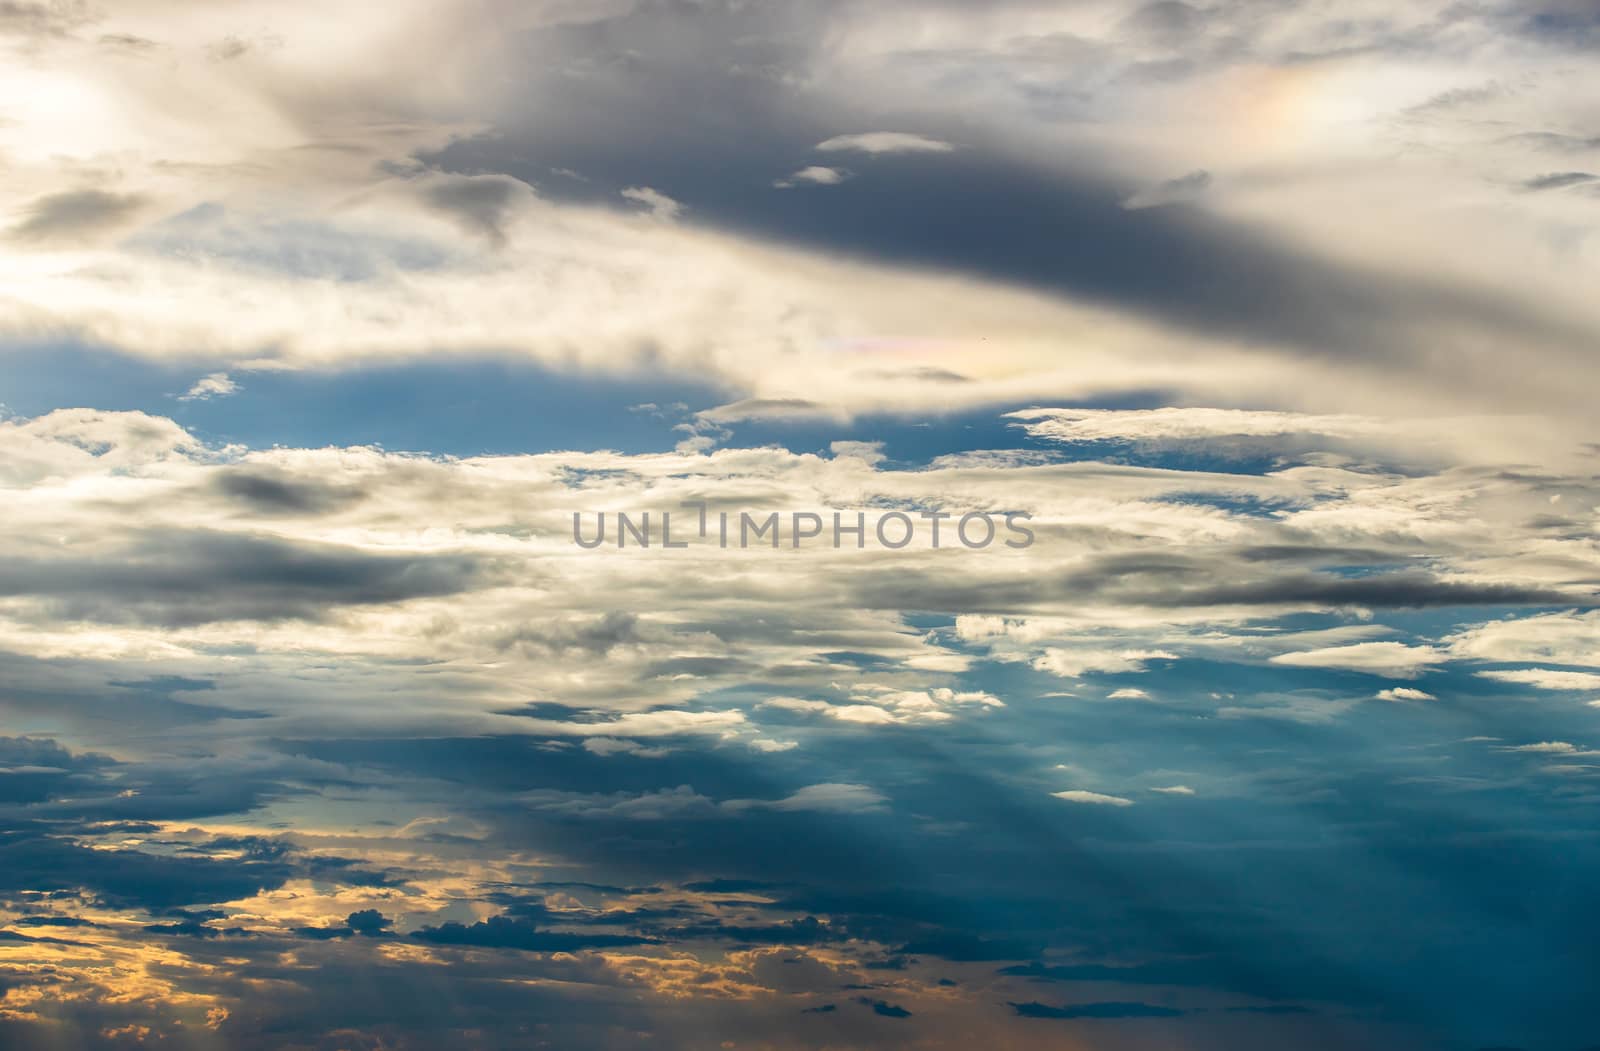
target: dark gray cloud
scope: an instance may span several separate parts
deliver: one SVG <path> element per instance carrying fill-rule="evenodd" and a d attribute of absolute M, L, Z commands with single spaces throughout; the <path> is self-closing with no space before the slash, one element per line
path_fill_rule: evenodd
<path fill-rule="evenodd" d="M 269 469 L 237 467 L 216 472 L 212 484 L 217 491 L 252 513 L 270 515 L 280 514 L 311 515 L 331 513 L 360 501 L 366 494 L 359 489 L 345 485 L 331 485 Z"/>
<path fill-rule="evenodd" d="M 1048 577 L 1026 574 L 994 576 L 968 582 L 894 567 L 867 570 L 850 582 L 852 601 L 864 607 L 958 612 L 1015 613 L 1101 603 L 1167 609 L 1238 606 L 1368 607 L 1410 609 L 1462 606 L 1590 606 L 1596 601 L 1592 591 L 1518 583 L 1462 582 L 1414 569 L 1354 576 L 1292 570 L 1241 580 L 1240 566 L 1222 560 L 1220 551 L 1215 558 L 1170 554 L 1111 556 L 1093 560 L 1088 568 Z M 1254 563 L 1259 565 L 1260 549 L 1256 549 Z"/>
<path fill-rule="evenodd" d="M 100 47 L 112 52 L 125 55 L 141 56 L 160 49 L 162 45 L 156 41 L 143 37 L 126 33 L 108 33 L 100 36 L 97 41 Z"/>
<path fill-rule="evenodd" d="M 139 622 L 174 626 L 240 619 L 317 618 L 336 606 L 401 602 L 412 598 L 456 594 L 484 581 L 489 567 L 465 555 L 384 555 L 331 545 L 296 543 L 267 536 L 197 530 L 146 534 L 116 558 L 64 559 L 13 559 L 0 566 L 0 595 L 27 595 L 48 599 L 63 616 L 119 623 Z M 298 490 L 275 492 L 247 482 L 254 498 L 301 499 L 306 495 Z"/>
<path fill-rule="evenodd" d="M 0 0 L 0 35 L 20 38 L 25 41 L 67 37 L 75 30 L 96 21 L 98 16 L 87 0 L 54 0 L 35 2 L 27 0 Z"/>
<path fill-rule="evenodd" d="M 13 240 L 36 243 L 75 242 L 91 238 L 118 227 L 141 211 L 147 203 L 143 197 L 131 194 L 119 194 L 92 189 L 57 192 L 38 198 L 26 208 L 23 219 L 8 230 L 7 236 Z"/>
<path fill-rule="evenodd" d="M 598 948 L 650 944 L 654 939 L 634 935 L 591 932 L 572 932 L 543 929 L 527 918 L 499 915 L 468 925 L 452 922 L 436 927 L 425 927 L 413 933 L 412 937 L 432 944 L 483 948 L 503 948 L 534 952 L 569 952 Z"/>
<path fill-rule="evenodd" d="M 529 187 L 519 180 L 500 175 L 461 175 L 442 178 L 429 183 L 420 191 L 424 200 L 432 207 L 447 215 L 466 229 L 484 237 L 497 246 L 505 244 L 507 239 L 505 224 L 516 201 L 530 193 Z"/>
<path fill-rule="evenodd" d="M 1558 190 L 1600 181 L 1600 176 L 1585 172 L 1560 172 L 1544 174 L 1525 181 L 1521 184 L 1524 190 L 1536 192 L 1550 190 Z"/>
<path fill-rule="evenodd" d="M 1149 208 L 1182 203 L 1198 199 L 1211 185 L 1212 177 L 1208 171 L 1198 170 L 1186 175 L 1162 182 L 1155 186 L 1135 193 L 1123 201 L 1123 208 L 1134 209 Z"/>
<path fill-rule="evenodd" d="M 1464 392 L 1492 389 L 1497 402 L 1534 397 L 1533 379 L 1508 360 L 1475 352 L 1482 343 L 1534 345 L 1564 366 L 1588 371 L 1595 333 L 1499 290 L 1356 266 L 1281 241 L 1254 227 L 1195 209 L 1122 207 L 1137 187 L 1083 165 L 1067 168 L 1022 155 L 975 119 L 948 112 L 909 119 L 861 97 L 844 109 L 820 96 L 785 90 L 784 73 L 803 77 L 817 43 L 799 15 L 765 3 L 732 8 L 641 5 L 615 17 L 536 30 L 513 42 L 526 59 L 517 75 L 524 95 L 543 100 L 537 114 L 507 113 L 493 138 L 459 141 L 429 160 L 449 171 L 535 177 L 552 165 L 582 172 L 590 182 L 552 184 L 548 192 L 601 204 L 641 181 L 683 203 L 699 223 L 831 252 L 984 276 L 1107 305 L 1179 327 L 1312 358 L 1424 372 Z M 885 155 L 823 195 L 773 192 L 771 180 L 809 162 L 816 142 L 862 126 L 894 127 L 969 147 L 936 155 Z M 1129 32 L 1172 33 L 1201 14 L 1183 4 L 1155 4 L 1133 17 Z M 1202 172 L 1177 180 L 1186 196 L 1200 188 Z M 1230 11 L 1242 27 L 1251 24 L 1251 10 Z M 1428 40 L 1428 29 L 1413 29 L 1415 43 Z"/>

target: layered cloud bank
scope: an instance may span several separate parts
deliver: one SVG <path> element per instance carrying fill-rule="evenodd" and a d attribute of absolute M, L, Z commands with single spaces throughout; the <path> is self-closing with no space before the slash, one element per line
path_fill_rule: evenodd
<path fill-rule="evenodd" d="M 513 5 L 482 3 L 361 7 L 123 4 L 114 12 L 24 4 L 7 17 L 5 242 L 0 323 L 13 339 L 73 340 L 217 366 L 329 368 L 444 354 L 499 354 L 603 374 L 667 368 L 740 396 L 813 401 L 820 413 L 930 409 L 1161 390 L 1195 403 L 1431 413 L 1492 408 L 1585 415 L 1587 397 L 1565 377 L 1593 378 L 1592 223 L 1595 147 L 1582 88 L 1593 59 L 1583 13 L 1516 3 L 1331 14 L 1312 7 L 1149 5 L 829 5 L 805 17 L 777 6 Z"/>
<path fill-rule="evenodd" d="M 506 979 L 553 997 L 548 1031 L 586 1046 L 611 1046 L 621 1002 L 648 1039 L 693 1042 L 690 1033 L 786 1033 L 797 1048 L 831 1039 L 821 1020 L 792 1029 L 798 1011 L 837 1018 L 854 1041 L 895 1043 L 884 1022 L 1039 1040 L 1038 1019 L 1177 1018 L 1198 1046 L 1286 1034 L 1407 1046 L 1398 998 L 1421 996 L 1437 1013 L 1459 993 L 1459 964 L 1426 990 L 1352 957 L 1341 933 L 1302 927 L 1333 971 L 1294 970 L 1270 982 L 1235 969 L 1269 951 L 1142 862 L 1148 842 L 1198 875 L 1211 849 L 1334 855 L 1366 895 L 1402 902 L 1410 892 L 1322 837 L 1370 839 L 1357 801 L 1383 780 L 1392 806 L 1425 809 L 1462 839 L 1415 855 L 1424 871 L 1499 848 L 1507 831 L 1461 826 L 1460 792 L 1489 792 L 1529 814 L 1532 865 L 1593 802 L 1589 701 L 1599 680 L 1592 453 L 1573 450 L 1571 474 L 1477 461 L 1442 433 L 1417 466 L 1338 451 L 1341 441 L 1404 448 L 1411 424 L 1217 412 L 1109 413 L 1033 408 L 1013 421 L 1030 446 L 901 465 L 850 442 L 823 456 L 771 448 L 658 454 L 562 453 L 456 459 L 355 448 L 253 450 L 209 445 L 162 417 L 72 409 L 0 424 L 10 532 L 0 582 L 7 720 L 32 734 L 3 745 L 12 898 L 6 1014 L 23 1044 L 93 1018 L 104 1034 L 189 1027 L 255 1047 L 270 1015 L 310 1035 L 351 1025 L 405 1042 L 441 1039 L 484 1011 L 504 1043 L 528 1011 L 490 997 Z M 699 505 L 884 515 L 974 508 L 1025 509 L 1038 540 L 1026 548 L 943 546 L 577 546 L 570 515 Z M 976 831 L 966 792 L 977 763 L 985 800 L 1044 830 L 1046 849 Z M 927 901 L 880 899 L 873 857 L 902 850 Z M 1187 919 L 1197 943 L 1093 890 L 1105 879 Z M 1105 923 L 1128 925 L 1116 965 L 1074 946 Z M 437 989 L 463 1006 L 396 1014 L 400 986 Z M 1279 861 L 1253 905 L 1292 925 Z M 234 984 L 240 958 L 280 992 L 263 1001 Z M 1040 982 L 1105 998 L 1057 1007 L 1038 999 Z M 1008 919 L 961 919 L 983 885 Z M 1082 458 L 1080 442 L 1124 441 L 1124 462 Z M 1020 853 L 1029 862 L 997 887 L 988 860 Z M 1060 898 L 1061 864 L 1101 873 Z M 365 1022 L 348 1023 L 351 985 L 369 988 Z M 779 843 L 808 836 L 816 857 L 800 864 Z M 1139 443 L 1155 440 L 1164 462 L 1139 462 Z M 986 852 L 949 871 L 977 836 Z M 1149 994 L 1172 1006 L 1126 1015 Z M 314 985 L 287 961 L 317 960 Z M 838 990 L 877 990 L 856 1004 Z"/>

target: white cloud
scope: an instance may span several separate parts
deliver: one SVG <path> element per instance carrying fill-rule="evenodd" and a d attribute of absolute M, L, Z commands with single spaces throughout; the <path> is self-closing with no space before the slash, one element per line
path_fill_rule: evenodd
<path fill-rule="evenodd" d="M 632 456 L 606 452 L 442 459 L 365 449 L 208 449 L 172 421 L 143 414 L 74 410 L 0 422 L 0 476 L 13 529 L 0 549 L 10 595 L 0 609 L 0 650 L 38 659 L 95 661 L 147 664 L 149 674 L 207 677 L 216 652 L 230 653 L 229 680 L 194 703 L 272 713 L 251 727 L 264 732 L 525 733 L 600 750 L 677 747 L 674 736 L 759 751 L 797 719 L 813 720 L 806 732 L 862 733 L 979 719 L 1006 700 L 956 679 L 977 662 L 1017 663 L 1066 678 L 1139 672 L 1186 654 L 1253 663 L 1274 655 L 1307 665 L 1406 674 L 1458 655 L 1453 647 L 1375 642 L 1364 635 L 1389 630 L 1365 620 L 1313 633 L 1270 630 L 1284 612 L 1322 612 L 1325 600 L 1275 595 L 1305 578 L 1304 560 L 1339 542 L 1291 520 L 1210 506 L 1243 492 L 1281 503 L 1339 507 L 1403 487 L 1419 518 L 1433 523 L 1428 558 L 1451 582 L 1584 584 L 1592 570 L 1565 541 L 1560 560 L 1519 526 L 1540 482 L 1472 471 L 1470 501 L 1454 499 L 1450 476 L 1325 469 L 1255 477 L 1110 464 L 949 463 L 916 470 L 889 469 L 872 443 L 819 455 L 772 448 Z M 650 552 L 580 551 L 571 544 L 570 507 L 675 509 L 690 498 L 721 507 L 1031 507 L 1041 538 L 1028 552 L 799 550 Z M 453 589 L 356 601 L 323 592 L 286 613 L 269 598 L 294 582 L 207 591 L 225 553 L 265 542 L 360 566 L 375 556 L 477 567 Z M 50 586 L 116 563 L 136 577 L 153 558 L 163 576 L 194 585 L 64 605 Z M 1290 697 L 1271 711 L 1230 696 L 1218 714 L 1340 719 L 1349 706 Z M 785 682 L 792 695 L 757 704 L 704 699 L 751 682 Z M 1363 549 L 1397 561 L 1416 545 L 1403 537 L 1366 537 Z M 575 715 L 518 714 L 535 679 L 542 699 L 574 708 Z M 393 696 L 380 727 L 356 699 L 379 683 Z M 825 653 L 867 654 L 876 668 L 869 683 Z M 308 659 L 326 669 L 288 691 L 281 676 Z M 1186 597 L 1219 584 L 1230 594 L 1259 587 L 1261 601 Z M 953 627 L 913 626 L 909 609 L 945 612 Z M 453 704 L 442 708 L 429 684 L 448 680 Z M 429 676 L 405 670 L 426 657 Z M 174 539 L 151 554 L 152 535 Z"/>
<path fill-rule="evenodd" d="M 771 805 L 771 809 L 797 811 L 836 812 L 849 813 L 881 809 L 886 802 L 886 798 L 879 792 L 865 785 L 846 783 L 824 783 L 804 787 L 790 796 Z"/>
<path fill-rule="evenodd" d="M 1475 673 L 1480 677 L 1497 681 L 1529 686 L 1539 689 L 1565 691 L 1587 690 L 1600 688 L 1600 673 L 1537 668 L 1516 670 L 1485 670 Z"/>
<path fill-rule="evenodd" d="M 1265 437 L 1298 434 L 1319 434 L 1341 436 L 1368 436 L 1388 432 L 1394 423 L 1351 415 L 1320 416 L 1281 411 L 1243 410 L 1193 407 L 1166 407 L 1146 410 L 1028 409 L 1009 413 L 1031 436 L 1067 443 L 1114 440 L 1190 439 L 1223 436 Z"/>
<path fill-rule="evenodd" d="M 1562 612 L 1498 620 L 1474 626 L 1445 639 L 1455 656 L 1485 661 L 1534 663 L 1539 662 L 1573 665 L 1595 664 L 1600 661 L 1600 610 L 1582 612 L 1569 610 Z"/>
<path fill-rule="evenodd" d="M 1133 801 L 1122 797 L 1081 790 L 1068 790 L 1050 793 L 1056 798 L 1075 803 L 1119 807 L 1133 806 Z"/>
<path fill-rule="evenodd" d="M 1381 690 L 1375 695 L 1377 699 L 1394 702 L 1413 701 L 1429 701 L 1438 699 L 1433 695 L 1418 689 L 1407 687 L 1394 687 Z"/>
<path fill-rule="evenodd" d="M 180 401 L 208 400 L 213 397 L 222 397 L 235 393 L 241 389 L 238 383 L 231 379 L 227 373 L 220 372 L 207 375 L 198 381 L 184 394 L 179 396 Z"/>
<path fill-rule="evenodd" d="M 642 205 L 657 219 L 670 220 L 677 218 L 683 211 L 682 203 L 650 187 L 628 187 L 620 191 L 621 196 Z"/>
<path fill-rule="evenodd" d="M 1432 646 L 1415 646 L 1394 642 L 1366 642 L 1352 645 L 1281 654 L 1269 658 L 1272 663 L 1298 667 L 1338 669 L 1410 678 L 1421 674 L 1429 668 L 1448 659 L 1446 654 Z"/>
<path fill-rule="evenodd" d="M 1177 654 L 1163 650 L 1141 650 L 1135 649 L 1111 650 L 1050 648 L 1032 662 L 1035 668 L 1065 678 L 1077 678 L 1089 673 L 1119 673 L 1144 671 L 1147 660 L 1177 660 Z"/>
<path fill-rule="evenodd" d="M 1172 785 L 1174 786 L 1154 787 L 1149 790 L 1153 792 L 1170 795 L 1191 796 L 1197 795 L 1194 789 L 1185 785 Z"/>
<path fill-rule="evenodd" d="M 728 800 L 721 805 L 724 810 L 735 811 L 759 809 L 800 812 L 837 813 L 869 813 L 884 810 L 887 798 L 869 786 L 851 783 L 822 783 L 804 787 L 787 797 L 777 800 Z"/>
<path fill-rule="evenodd" d="M 812 165 L 798 170 L 785 178 L 775 181 L 773 185 L 777 188 L 792 188 L 801 184 L 818 185 L 836 185 L 851 177 L 851 172 L 842 168 Z"/>
<path fill-rule="evenodd" d="M 954 144 L 918 134 L 885 131 L 839 135 L 818 143 L 815 149 L 825 152 L 851 151 L 872 154 L 913 153 L 940 153 L 955 150 Z"/>

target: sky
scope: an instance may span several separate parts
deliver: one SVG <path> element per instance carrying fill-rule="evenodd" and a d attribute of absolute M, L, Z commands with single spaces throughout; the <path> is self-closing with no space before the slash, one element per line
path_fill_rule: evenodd
<path fill-rule="evenodd" d="M 399 0 L 377 3 L 0 0 L 0 1048 L 218 1051 L 994 1048 L 1106 1051 L 1593 1051 L 1600 971 L 1600 423 L 1600 12 L 1590 0 L 1158 0 Z"/>

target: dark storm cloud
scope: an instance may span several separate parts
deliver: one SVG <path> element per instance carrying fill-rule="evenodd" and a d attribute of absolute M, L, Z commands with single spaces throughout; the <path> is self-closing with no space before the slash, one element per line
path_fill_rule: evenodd
<path fill-rule="evenodd" d="M 53 740 L 27 737 L 0 737 L 0 809 L 9 804 L 28 804 L 42 802 L 83 782 L 84 777 L 114 765 L 113 761 L 104 756 L 73 754 Z"/>
<path fill-rule="evenodd" d="M 485 566 L 465 555 L 387 555 L 327 544 L 295 543 L 271 537 L 195 530 L 145 535 L 117 558 L 65 559 L 12 559 L 0 566 L 0 595 L 45 597 L 67 618 L 180 626 L 238 619 L 318 618 L 333 606 L 402 602 L 414 598 L 456 594 L 471 588 L 484 577 Z"/>
<path fill-rule="evenodd" d="M 167 857 L 134 850 L 98 850 L 52 837 L 0 839 L 0 893 L 14 894 L 20 891 L 69 891 L 84 890 L 109 903 L 153 909 L 202 902 L 227 901 L 281 886 L 294 875 L 294 868 L 285 864 L 188 857 Z"/>
<path fill-rule="evenodd" d="M 260 773 L 243 772 L 222 763 L 127 763 L 92 754 L 74 753 L 51 739 L 0 738 L 0 895 L 83 894 L 112 905 L 157 911 L 247 897 L 299 877 L 352 886 L 391 886 L 399 882 L 393 875 L 371 871 L 350 858 L 301 852 L 285 840 L 271 836 L 164 838 L 160 826 L 130 819 L 146 818 L 168 822 L 252 810 L 267 800 L 305 790 Z M 211 938 L 220 929 L 201 926 L 221 914 L 191 914 L 179 911 L 180 924 L 157 924 L 153 933 Z M 64 917 L 34 920 L 32 925 L 89 925 Z M 154 849 L 121 841 L 130 835 L 153 842 Z"/>
<path fill-rule="evenodd" d="M 342 926 L 296 928 L 296 933 L 302 937 L 314 940 L 326 940 L 360 936 L 376 938 L 392 936 L 393 921 L 373 908 L 350 913 Z"/>
<path fill-rule="evenodd" d="M 667 929 L 664 933 L 673 940 L 686 939 L 722 939 L 749 944 L 811 945 L 844 940 L 848 935 L 843 929 L 832 927 L 819 921 L 815 916 L 806 916 L 799 919 L 768 925 L 701 924 Z"/>
<path fill-rule="evenodd" d="M 34 200 L 25 211 L 25 218 L 7 231 L 7 236 L 18 241 L 43 243 L 77 241 L 116 227 L 139 212 L 146 204 L 144 199 L 136 195 L 117 194 L 99 190 L 75 190 L 47 195 Z"/>

